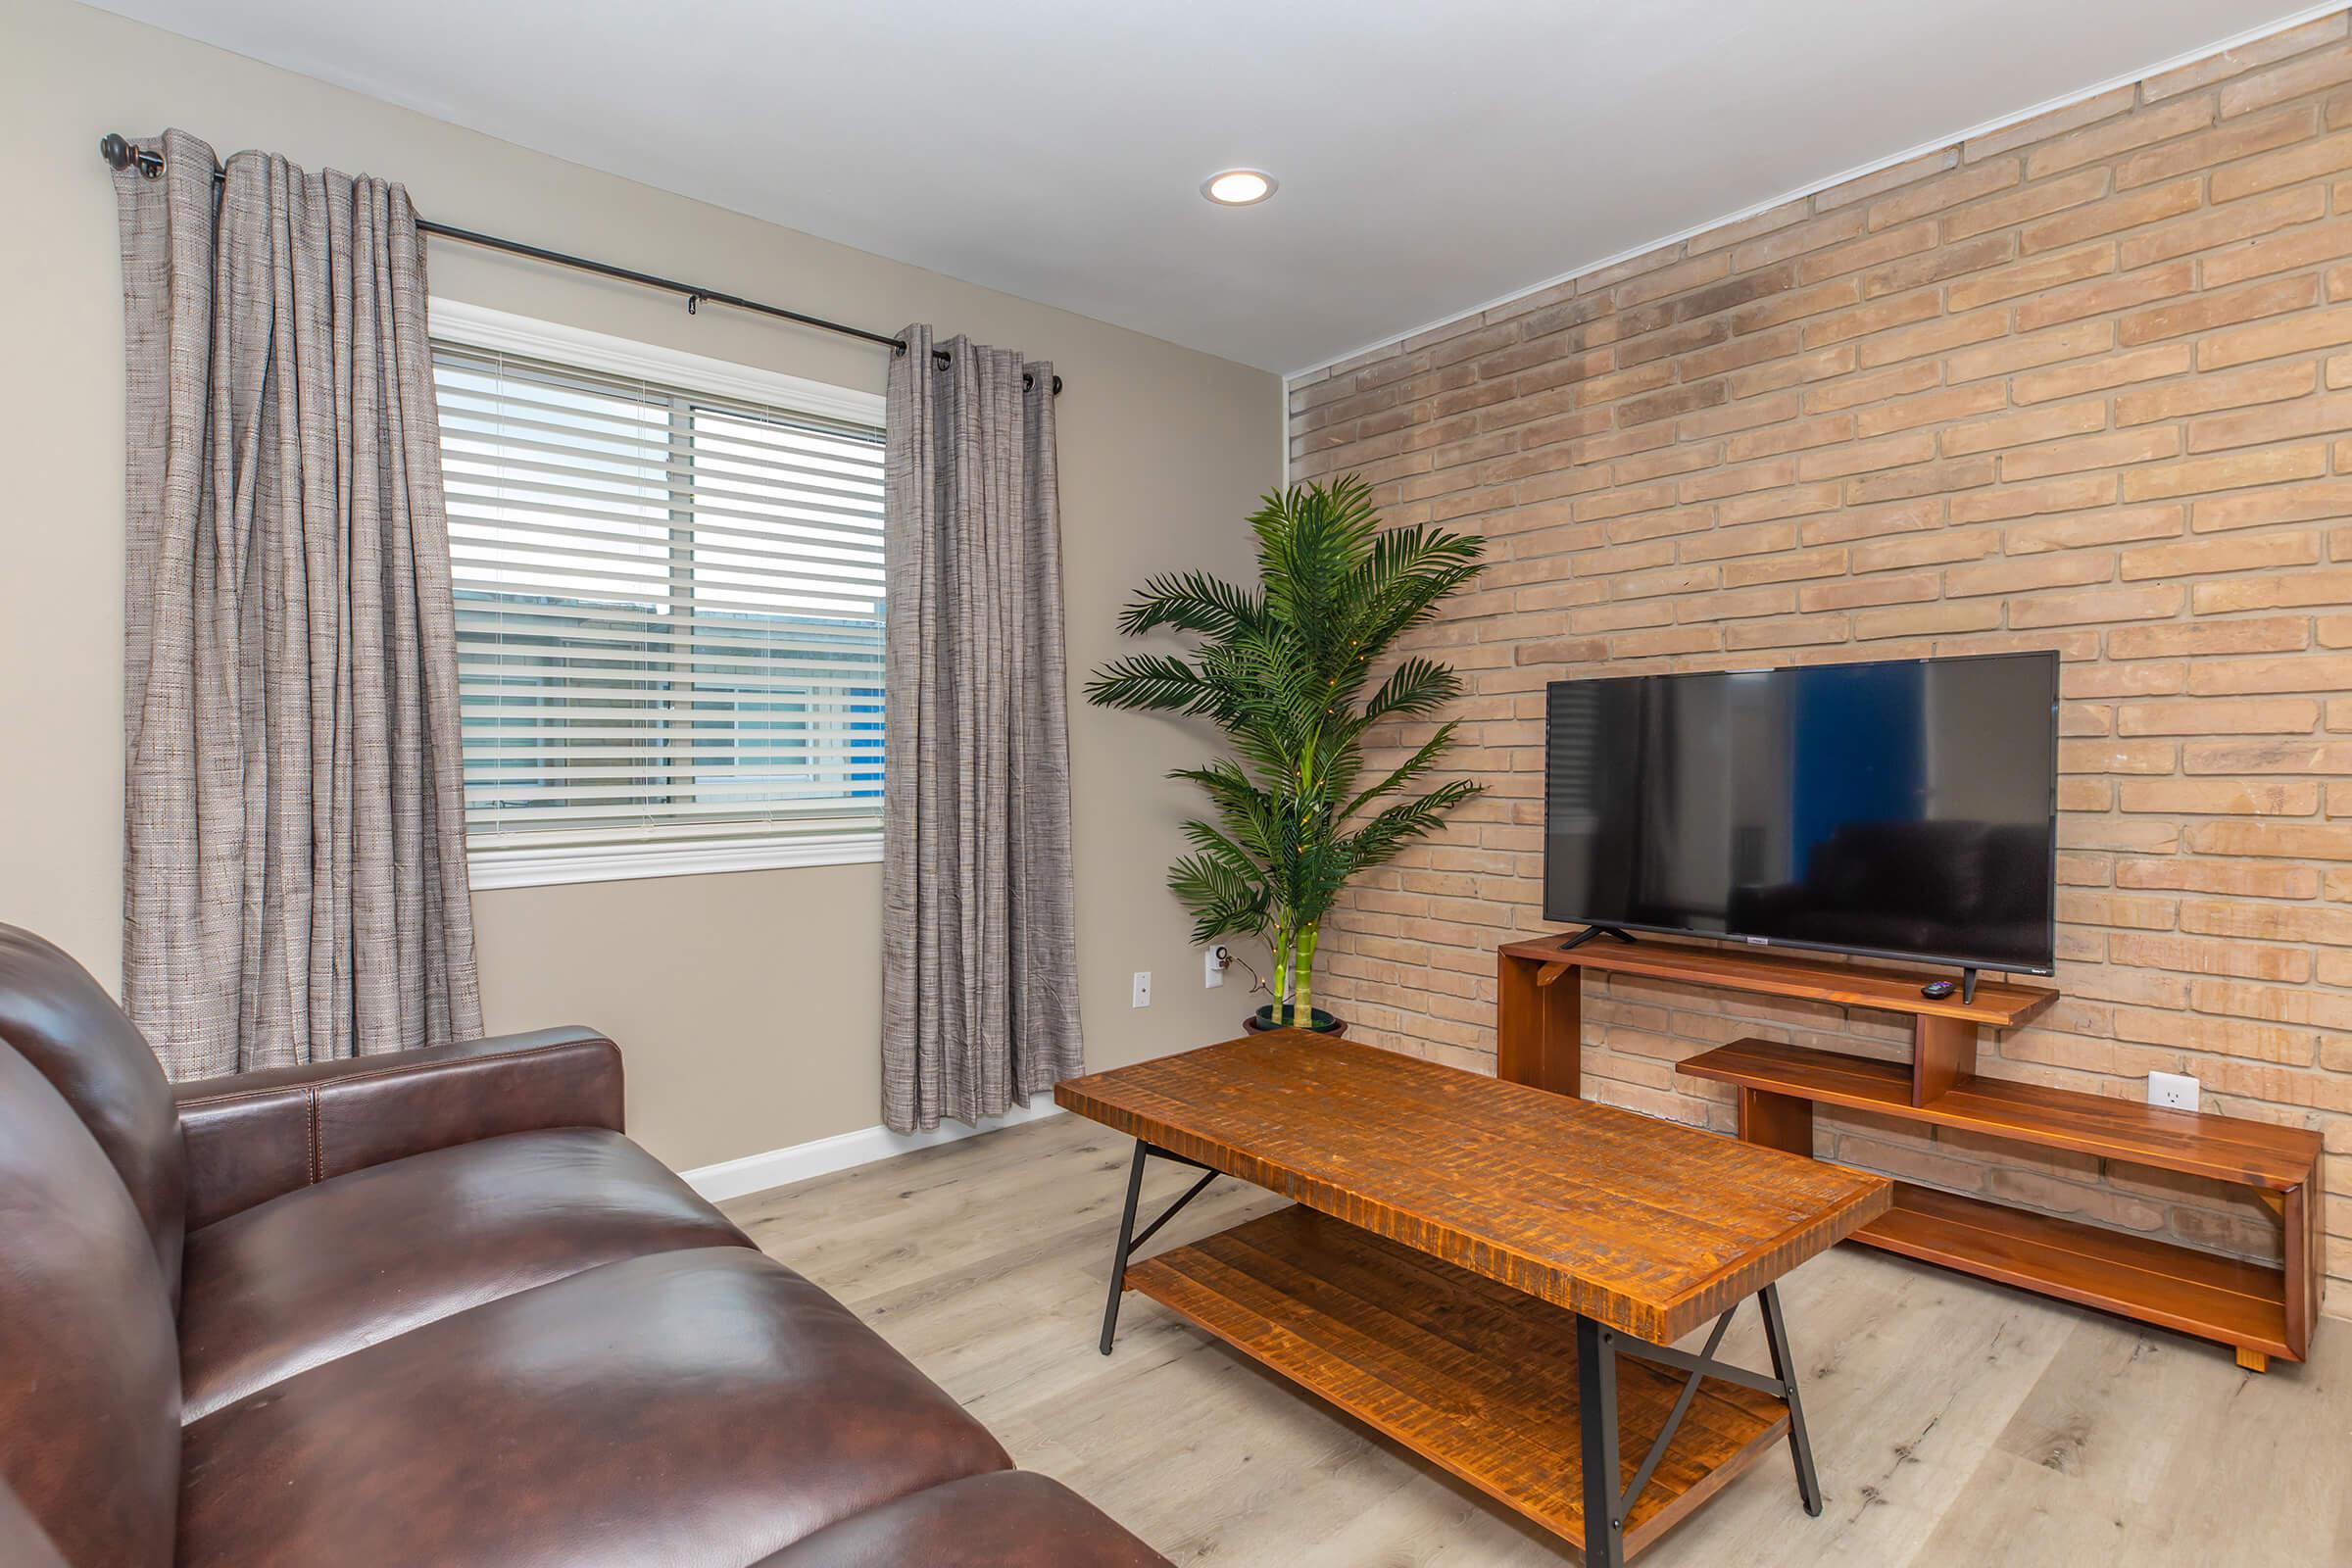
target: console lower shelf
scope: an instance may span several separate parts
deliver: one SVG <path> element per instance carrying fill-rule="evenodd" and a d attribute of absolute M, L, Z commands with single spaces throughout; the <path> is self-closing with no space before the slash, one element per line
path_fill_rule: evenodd
<path fill-rule="evenodd" d="M 2118 1231 L 2020 1210 L 1967 1197 L 1897 1182 L 1892 1209 L 1854 1234 L 1855 1242 L 2265 1354 L 2297 1356 L 2287 1337 L 2286 1283 L 2283 1271 Z"/>
<path fill-rule="evenodd" d="M 2285 1267 L 2265 1267 L 2180 1245 L 1899 1182 L 1892 1209 L 1852 1236 L 1856 1242 L 2232 1346 L 2242 1364 L 2259 1370 L 2271 1355 L 2302 1360 L 2317 1313 L 2318 1176 L 2323 1142 L 2318 1133 L 2214 1114 L 2174 1111 L 2082 1093 L 1968 1075 L 1936 1098 L 1916 1103 L 1914 1071 L 1906 1064 L 1746 1038 L 1688 1059 L 1681 1073 L 1736 1086 L 1741 1139 L 1811 1155 L 1814 1104 L 1820 1103 L 2207 1178 L 2251 1189 L 2283 1223 Z"/>

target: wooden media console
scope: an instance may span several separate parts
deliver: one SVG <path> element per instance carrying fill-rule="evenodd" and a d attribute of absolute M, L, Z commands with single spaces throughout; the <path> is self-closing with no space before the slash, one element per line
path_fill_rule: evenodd
<path fill-rule="evenodd" d="M 1900 1063 L 1746 1038 L 1681 1062 L 1681 1074 L 1734 1086 L 1740 1140 L 1812 1156 L 1815 1105 L 1826 1104 L 2247 1187 L 2282 1222 L 2283 1266 L 2272 1268 L 2132 1234 L 1899 1182 L 1891 1210 L 1854 1232 L 1851 1240 L 2232 1346 L 2242 1366 L 2265 1371 L 2270 1356 L 2305 1359 L 2318 1313 L 2323 1263 L 2321 1135 L 2241 1118 L 2179 1111 L 2090 1094 L 1977 1076 L 1978 1030 L 2021 1025 L 2057 998 L 2051 989 L 1986 980 L 1969 998 L 1922 996 L 1926 976 L 1775 953 L 1673 943 L 1645 937 L 1636 944 L 1588 943 L 1564 952 L 1557 937 L 1510 944 L 1499 950 L 1497 1076 L 1573 1096 L 1581 1095 L 1581 970 L 1590 969 L 1905 1014 L 1914 1021 L 1912 1059 Z"/>

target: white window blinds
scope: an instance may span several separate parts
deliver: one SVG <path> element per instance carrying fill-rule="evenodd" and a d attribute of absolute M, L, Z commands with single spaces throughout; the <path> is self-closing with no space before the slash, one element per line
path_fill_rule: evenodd
<path fill-rule="evenodd" d="M 566 846 L 703 845 L 878 833 L 883 786 L 883 565 L 881 431 L 780 408 L 447 342 L 434 348 L 459 626 L 466 823 L 476 866 L 503 853 Z"/>

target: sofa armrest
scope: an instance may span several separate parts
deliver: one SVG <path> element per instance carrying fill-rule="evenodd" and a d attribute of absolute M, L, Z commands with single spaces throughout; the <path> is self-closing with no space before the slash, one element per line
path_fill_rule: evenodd
<path fill-rule="evenodd" d="M 515 1132 L 580 1126 L 623 1131 L 622 1069 L 617 1046 L 594 1030 L 562 1027 L 416 1050 L 180 1083 L 174 1091 L 185 1140 L 189 1181 L 187 1224 L 192 1230 L 306 1185 L 408 1155 Z"/>

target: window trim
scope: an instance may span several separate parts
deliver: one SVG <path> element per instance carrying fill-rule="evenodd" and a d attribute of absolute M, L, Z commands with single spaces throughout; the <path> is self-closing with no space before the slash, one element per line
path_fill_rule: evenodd
<path fill-rule="evenodd" d="M 878 863 L 882 858 L 881 833 L 862 833 L 691 843 L 650 843 L 639 845 L 550 846 L 468 854 L 469 884 L 476 891 L 844 864 Z"/>
<path fill-rule="evenodd" d="M 881 429 L 886 406 L 882 394 L 848 388 L 760 368 L 433 296 L 428 302 L 428 336 L 478 349 L 505 352 L 800 412 Z"/>
<path fill-rule="evenodd" d="M 428 337 L 467 348 L 510 353 L 881 429 L 887 405 L 881 395 L 435 296 L 428 299 Z M 878 830 L 832 834 L 803 832 L 759 838 L 651 841 L 641 844 L 554 845 L 486 851 L 467 849 L 469 884 L 476 891 L 875 862 L 882 858 L 882 838 Z"/>

